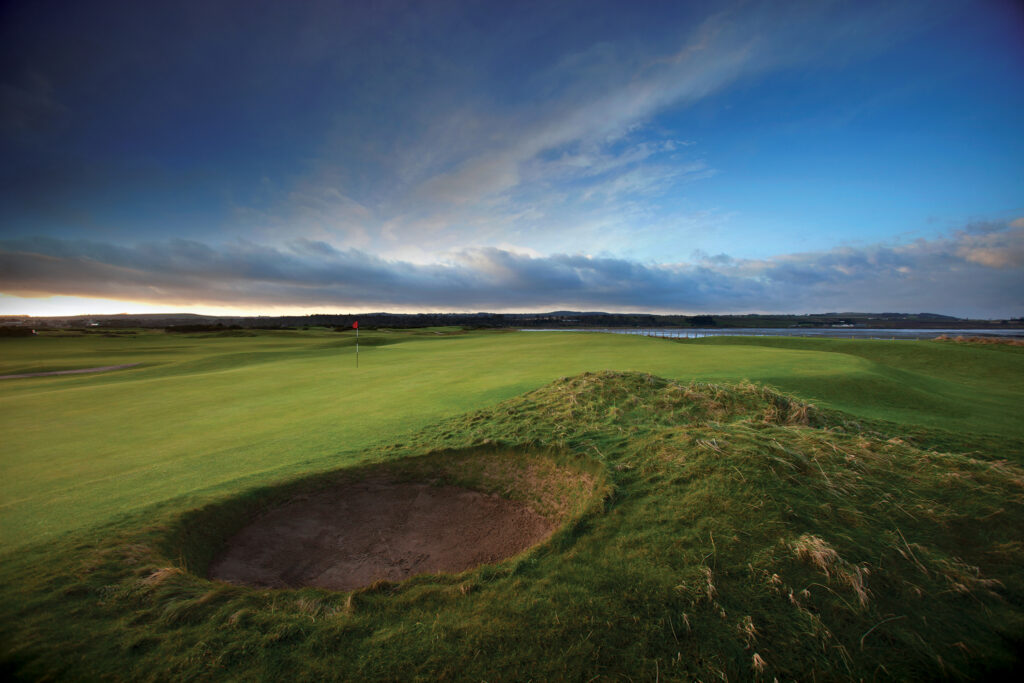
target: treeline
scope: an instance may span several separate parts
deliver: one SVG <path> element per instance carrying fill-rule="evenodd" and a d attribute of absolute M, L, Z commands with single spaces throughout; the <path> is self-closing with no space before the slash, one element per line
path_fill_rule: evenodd
<path fill-rule="evenodd" d="M 29 337 L 36 334 L 34 330 L 28 327 L 14 326 L 0 326 L 0 337 L 8 338 L 17 337 Z"/>
<path fill-rule="evenodd" d="M 642 328 L 647 327 L 702 327 L 715 326 L 719 323 L 711 315 L 681 316 L 668 316 L 645 314 L 580 313 L 567 312 L 546 314 L 434 313 L 410 314 L 377 313 L 354 315 L 337 315 L 283 316 L 275 318 L 232 318 L 227 322 L 220 322 L 215 317 L 208 322 L 166 325 L 164 329 L 171 333 L 213 332 L 245 329 L 290 330 L 314 327 L 325 327 L 343 331 L 350 330 L 357 320 L 361 329 L 406 329 L 453 326 L 473 329 L 538 328 L 579 328 L 612 327 Z"/>
<path fill-rule="evenodd" d="M 172 325 L 164 328 L 165 332 L 172 333 L 187 333 L 216 332 L 230 330 L 242 330 L 241 326 L 236 324 L 230 325 L 225 325 L 221 323 L 215 324 L 192 324 Z"/>
<path fill-rule="evenodd" d="M 164 328 L 165 332 L 172 333 L 194 333 L 213 332 L 236 331 L 245 329 L 290 330 L 294 330 L 298 328 L 290 326 L 272 324 L 256 325 L 247 325 L 233 324 L 227 325 L 220 323 L 215 324 L 192 324 L 172 325 Z"/>
<path fill-rule="evenodd" d="M 470 329 L 681 328 L 806 328 L 839 326 L 873 328 L 1024 329 L 1024 322 L 1020 319 L 992 320 L 971 320 L 930 313 L 859 313 L 835 312 L 812 314 L 731 314 L 665 315 L 634 313 L 556 311 L 548 313 L 371 313 L 355 315 L 319 314 L 304 316 L 285 316 L 221 317 L 186 314 L 143 314 L 128 316 L 77 316 L 65 318 L 36 318 L 16 321 L 15 325 L 4 329 L 24 328 L 30 324 L 37 329 L 73 329 L 85 327 L 93 329 L 162 328 L 171 333 L 193 333 L 264 329 L 268 330 L 297 329 L 315 327 L 349 330 L 357 319 L 362 329 L 386 328 L 399 329 L 454 326 Z"/>
<path fill-rule="evenodd" d="M 354 322 L 358 321 L 361 329 L 389 328 L 396 329 L 455 326 L 471 329 L 512 329 L 529 328 L 533 329 L 554 328 L 562 329 L 612 327 L 640 328 L 649 327 L 691 327 L 716 325 L 715 320 L 710 316 L 663 316 L 648 314 L 571 313 L 533 314 L 398 314 L 376 313 L 344 316 L 315 315 L 300 319 L 282 318 L 283 322 L 294 325 L 334 327 L 340 331 L 351 329 Z"/>

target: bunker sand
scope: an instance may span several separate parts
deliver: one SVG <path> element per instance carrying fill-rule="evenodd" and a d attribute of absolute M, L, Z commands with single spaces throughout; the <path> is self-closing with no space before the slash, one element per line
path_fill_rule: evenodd
<path fill-rule="evenodd" d="M 279 588 L 309 586 L 338 590 L 353 590 L 381 580 L 396 582 L 420 573 L 457 572 L 512 556 L 546 539 L 557 525 L 521 503 L 460 487 L 380 481 L 364 481 L 294 499 L 261 515 L 229 539 L 225 551 L 210 567 L 209 578 L 233 583 Z"/>

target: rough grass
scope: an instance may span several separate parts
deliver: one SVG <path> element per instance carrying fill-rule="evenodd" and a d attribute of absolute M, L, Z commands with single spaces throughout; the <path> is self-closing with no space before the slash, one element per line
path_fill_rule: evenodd
<path fill-rule="evenodd" d="M 1024 339 L 1008 337 L 984 336 L 966 336 L 961 335 L 953 336 L 943 334 L 935 338 L 934 341 L 991 345 L 1020 346 L 1024 346 Z"/>
<path fill-rule="evenodd" d="M 490 448 L 513 471 L 518 453 L 552 453 L 603 480 L 605 495 L 541 548 L 512 560 L 455 575 L 424 576 L 344 594 L 312 589 L 271 591 L 226 585 L 202 579 L 184 565 L 175 531 L 188 516 L 187 499 L 166 501 L 95 530 L 66 535 L 60 542 L 25 547 L 4 564 L 0 609 L 0 655 L 7 672 L 26 678 L 201 679 L 213 678 L 575 680 L 837 680 L 982 678 L 1014 664 L 1016 648 L 1024 638 L 1024 543 L 1024 470 L 1002 460 L 922 449 L 864 427 L 856 420 L 753 383 L 677 382 L 642 373 L 598 372 L 568 377 L 485 408 L 446 419 L 365 452 L 370 459 L 400 464 L 415 456 L 452 457 L 453 473 L 467 469 L 457 454 Z M 256 500 L 267 492 L 255 485 L 235 500 Z"/>

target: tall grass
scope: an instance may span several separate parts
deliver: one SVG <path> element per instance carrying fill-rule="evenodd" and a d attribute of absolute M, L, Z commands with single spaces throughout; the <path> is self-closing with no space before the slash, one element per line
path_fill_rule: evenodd
<path fill-rule="evenodd" d="M 934 341 L 992 345 L 1019 346 L 1024 346 L 1024 339 L 1008 337 L 984 336 L 965 336 L 961 335 L 953 336 L 943 334 L 935 338 Z"/>

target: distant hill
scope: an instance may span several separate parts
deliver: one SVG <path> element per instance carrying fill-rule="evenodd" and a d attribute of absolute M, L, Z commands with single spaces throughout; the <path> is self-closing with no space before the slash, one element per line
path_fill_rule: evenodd
<path fill-rule="evenodd" d="M 362 328 L 414 328 L 440 326 L 461 326 L 471 328 L 557 328 L 561 329 L 618 327 L 631 328 L 817 328 L 828 327 L 938 329 L 1024 329 L 1024 319 L 974 320 L 933 313 L 892 313 L 834 312 L 806 314 L 732 314 L 662 315 L 643 313 L 622 313 L 563 311 L 533 313 L 421 313 L 317 314 L 305 316 L 212 316 L 184 313 L 89 315 L 47 317 L 0 316 L 0 325 L 40 328 L 180 328 L 200 326 L 275 329 L 317 326 L 350 329 L 357 319 Z"/>

